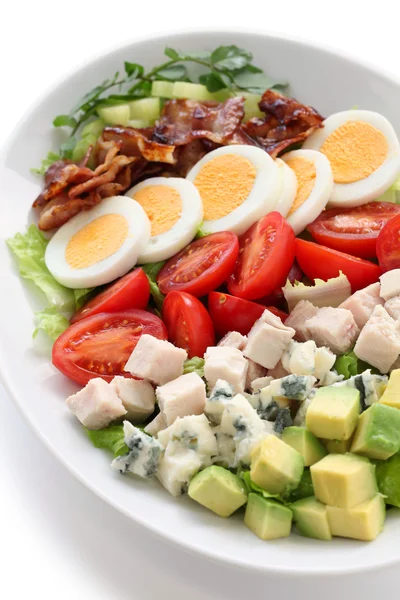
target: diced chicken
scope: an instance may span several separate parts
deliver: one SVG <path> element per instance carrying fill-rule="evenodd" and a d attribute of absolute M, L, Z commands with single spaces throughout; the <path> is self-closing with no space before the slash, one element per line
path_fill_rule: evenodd
<path fill-rule="evenodd" d="M 387 301 L 396 296 L 400 295 L 400 269 L 394 269 L 383 273 L 380 277 L 381 286 L 380 293 L 381 297 L 386 301 Z"/>
<path fill-rule="evenodd" d="M 385 309 L 391 317 L 395 320 L 400 320 L 400 295 L 399 295 L 392 298 L 385 302 L 384 307 Z"/>
<path fill-rule="evenodd" d="M 292 340 L 289 346 L 284 353 L 282 357 L 282 364 L 286 371 L 289 373 L 297 375 L 312 375 L 315 370 L 315 360 L 317 349 L 315 342 L 312 340 L 302 343 Z"/>
<path fill-rule="evenodd" d="M 261 377 L 253 380 L 251 384 L 251 391 L 252 393 L 256 393 L 260 390 L 268 386 L 270 386 L 269 385 L 273 378 L 269 376 L 264 376 L 266 377 Z"/>
<path fill-rule="evenodd" d="M 352 314 L 349 310 L 341 308 L 322 307 L 318 310 L 317 314 L 306 321 L 305 328 L 305 333 L 308 339 L 313 339 L 318 346 L 327 346 L 336 354 L 340 355 L 345 353 L 351 349 L 360 333 Z"/>
<path fill-rule="evenodd" d="M 135 423 L 141 423 L 147 419 L 154 411 L 155 405 L 155 393 L 153 387 L 148 381 L 131 379 L 120 376 L 116 376 L 110 384 L 115 390 L 127 412 L 126 419 Z"/>
<path fill-rule="evenodd" d="M 315 368 L 314 375 L 317 379 L 321 380 L 325 380 L 336 361 L 336 356 L 329 348 L 325 347 L 321 347 L 317 349 L 315 357 Z M 328 385 L 326 382 L 324 385 Z"/>
<path fill-rule="evenodd" d="M 161 431 L 167 428 L 167 423 L 164 414 L 160 412 L 144 429 L 145 432 L 150 435 L 154 437 Z"/>
<path fill-rule="evenodd" d="M 193 373 L 184 374 L 177 378 L 156 389 L 156 394 L 160 409 L 160 411 L 164 414 L 167 426 L 172 425 L 177 418 L 189 415 L 199 415 L 204 412 L 206 397 L 206 390 L 204 381 L 200 376 L 193 372 Z"/>
<path fill-rule="evenodd" d="M 224 346 L 234 348 L 241 350 L 245 347 L 247 340 L 247 336 L 244 336 L 238 332 L 233 331 L 228 333 L 218 342 L 218 346 Z"/>
<path fill-rule="evenodd" d="M 224 380 L 232 386 L 235 393 L 242 393 L 245 389 L 248 364 L 241 351 L 236 348 L 224 346 L 208 347 L 204 357 L 205 361 L 204 368 L 204 374 L 208 384 L 209 388 L 213 388 L 219 379 Z"/>
<path fill-rule="evenodd" d="M 365 361 L 378 369 L 382 373 L 387 373 L 398 357 L 400 353 L 400 324 L 393 319 L 382 306 L 377 306 L 362 331 L 355 346 L 354 351 L 358 358 Z"/>
<path fill-rule="evenodd" d="M 268 369 L 274 368 L 281 359 L 284 352 L 289 345 L 291 340 L 295 334 L 295 330 L 283 324 L 280 318 L 274 315 L 270 311 L 265 310 L 260 319 L 256 321 L 249 333 L 247 343 L 244 349 L 243 354 L 248 358 Z"/>
<path fill-rule="evenodd" d="M 286 320 L 285 323 L 288 327 L 292 327 L 296 332 L 295 339 L 300 342 L 304 342 L 307 341 L 305 330 L 305 325 L 306 321 L 317 314 L 319 309 L 310 302 L 306 300 L 301 300 L 295 307 Z"/>
<path fill-rule="evenodd" d="M 339 308 L 350 310 L 358 327 L 362 329 L 372 314 L 373 311 L 376 306 L 385 304 L 380 295 L 381 286 L 380 286 L 379 282 L 370 285 L 362 290 L 357 291 L 341 304 Z"/>
<path fill-rule="evenodd" d="M 251 392 L 253 388 L 252 387 L 252 382 L 257 379 L 264 378 L 267 374 L 267 369 L 250 359 L 247 359 L 248 365 L 247 376 L 246 381 L 246 385 L 245 389 Z"/>
<path fill-rule="evenodd" d="M 283 366 L 281 361 L 279 361 L 276 366 L 272 369 L 268 369 L 267 374 L 267 376 L 271 378 L 272 379 L 279 379 L 289 374 Z"/>
<path fill-rule="evenodd" d="M 107 426 L 113 421 L 127 414 L 127 412 L 116 392 L 115 388 L 111 386 L 101 378 L 94 378 L 81 390 L 75 394 L 67 398 L 66 402 L 68 407 L 71 411 L 85 427 L 92 430 L 101 429 Z"/>
<path fill-rule="evenodd" d="M 158 339 L 148 334 L 144 334 L 140 338 L 125 366 L 125 371 L 129 372 L 136 377 L 149 380 L 157 385 L 162 385 L 179 377 L 183 372 L 183 364 L 187 357 L 187 352 L 166 341 Z"/>

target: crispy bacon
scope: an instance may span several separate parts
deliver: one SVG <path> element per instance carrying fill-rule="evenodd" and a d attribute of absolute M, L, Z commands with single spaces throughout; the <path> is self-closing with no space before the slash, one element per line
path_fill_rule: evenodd
<path fill-rule="evenodd" d="M 259 104 L 260 110 L 266 113 L 266 118 L 253 118 L 242 126 L 243 131 L 254 140 L 270 154 L 275 157 L 284 150 L 295 143 L 302 142 L 316 129 L 322 127 L 323 118 L 314 108 L 300 103 L 295 99 L 287 97 L 272 90 L 267 90 L 263 95 Z"/>
<path fill-rule="evenodd" d="M 160 162 L 173 164 L 177 161 L 174 155 L 175 146 L 164 143 L 158 143 L 158 141 L 151 139 L 153 132 L 153 128 L 140 129 L 117 127 L 106 127 L 103 132 L 99 142 L 100 145 L 105 142 L 113 142 L 118 144 L 121 155 L 132 157 L 143 158 L 150 162 Z M 99 150 L 97 155 L 101 157 Z"/>

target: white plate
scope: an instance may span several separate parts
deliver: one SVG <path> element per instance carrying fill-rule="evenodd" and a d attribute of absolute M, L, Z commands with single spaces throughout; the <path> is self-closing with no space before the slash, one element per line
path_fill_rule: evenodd
<path fill-rule="evenodd" d="M 297 41 L 255 33 L 221 32 L 197 32 L 165 35 L 133 43 L 92 61 L 63 81 L 29 112 L 14 132 L 5 150 L 1 164 L 0 274 L 0 367 L 7 388 L 32 427 L 54 453 L 76 477 L 106 501 L 138 522 L 186 548 L 241 567 L 261 569 L 299 577 L 305 574 L 361 571 L 400 561 L 400 517 L 398 511 L 391 511 L 384 533 L 374 542 L 368 544 L 337 539 L 328 544 L 292 535 L 289 539 L 269 543 L 260 541 L 243 526 L 240 516 L 226 520 L 220 519 L 186 498 L 173 498 L 155 483 L 151 484 L 120 476 L 109 468 L 109 456 L 92 447 L 79 425 L 66 408 L 65 399 L 76 387 L 53 368 L 46 353 L 38 354 L 32 344 L 32 313 L 42 305 L 19 278 L 3 240 L 24 228 L 31 218 L 30 207 L 40 188 L 41 182 L 29 172 L 30 167 L 38 165 L 51 146 L 57 148 L 59 132 L 52 131 L 51 122 L 55 115 L 66 112 L 81 95 L 120 68 L 125 60 L 141 62 L 148 68 L 163 61 L 163 50 L 166 45 L 186 50 L 212 49 L 221 44 L 236 44 L 253 52 L 256 62 L 270 75 L 290 82 L 292 95 L 314 106 L 324 115 L 354 106 L 382 112 L 400 134 L 400 84 L 366 66 L 340 55 Z"/>

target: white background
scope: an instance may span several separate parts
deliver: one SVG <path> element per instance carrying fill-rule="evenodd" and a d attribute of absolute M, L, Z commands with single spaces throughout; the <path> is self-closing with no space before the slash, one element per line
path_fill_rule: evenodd
<path fill-rule="evenodd" d="M 0 597 L 15 600 L 27 597 L 46 599 L 109 600 L 154 598 L 199 600 L 261 598 L 275 594 L 286 600 L 285 593 L 276 580 L 265 580 L 213 564 L 182 552 L 136 526 L 110 508 L 75 481 L 31 432 L 0 385 Z M 400 76 L 399 31 L 400 23 L 395 0 L 335 0 L 239 1 L 235 0 L 163 1 L 132 0 L 45 2 L 39 0 L 28 4 L 9 0 L 2 10 L 0 44 L 0 98 L 1 136 L 7 137 L 21 115 L 54 81 L 92 55 L 146 33 L 209 26 L 256 28 L 298 36 L 344 50 Z M 328 600 L 339 594 L 345 600 L 356 594 L 366 600 L 387 594 L 398 587 L 400 577 L 396 568 L 370 577 L 337 581 L 304 581 L 296 593 L 297 598 L 312 600 L 321 596 Z"/>

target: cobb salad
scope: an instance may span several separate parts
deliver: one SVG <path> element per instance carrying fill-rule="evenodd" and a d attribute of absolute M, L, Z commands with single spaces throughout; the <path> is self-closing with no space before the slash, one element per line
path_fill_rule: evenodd
<path fill-rule="evenodd" d="M 371 541 L 382 531 L 387 510 L 400 504 L 400 204 L 400 144 L 392 125 L 381 113 L 351 108 L 324 118 L 313 108 L 289 96 L 288 84 L 274 80 L 253 64 L 252 53 L 233 45 L 188 54 L 166 47 L 167 61 L 148 72 L 138 63 L 125 62 L 124 69 L 86 94 L 68 114 L 56 117 L 53 124 L 64 129 L 66 138 L 58 152 L 51 151 L 36 172 L 44 177 L 44 188 L 33 203 L 37 224 L 7 241 L 23 277 L 34 282 L 48 305 L 35 316 L 37 328 L 53 339 L 52 364 L 81 388 L 65 401 L 94 445 L 111 453 L 114 473 L 157 480 L 172 496 L 186 495 L 223 519 L 242 511 L 245 525 L 263 541 L 287 537 L 294 527 L 303 536 L 327 541 L 337 536 Z"/>

